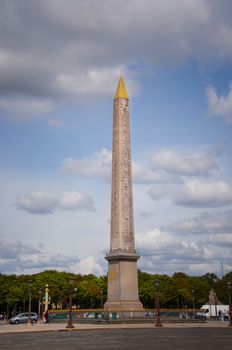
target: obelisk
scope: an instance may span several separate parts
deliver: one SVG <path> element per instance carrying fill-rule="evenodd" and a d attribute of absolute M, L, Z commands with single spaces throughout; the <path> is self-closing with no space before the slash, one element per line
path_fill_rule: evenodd
<path fill-rule="evenodd" d="M 130 129 L 129 101 L 123 78 L 120 78 L 114 99 L 113 124 L 112 161 L 112 182 L 111 205 L 111 223 L 110 250 L 106 257 L 108 264 L 108 299 L 104 306 L 105 309 L 112 310 L 118 309 L 125 310 L 139 309 L 143 308 L 142 304 L 139 300 L 138 291 L 138 284 L 137 261 L 140 258 L 135 249 L 134 230 L 133 199 L 132 188 L 131 160 Z"/>

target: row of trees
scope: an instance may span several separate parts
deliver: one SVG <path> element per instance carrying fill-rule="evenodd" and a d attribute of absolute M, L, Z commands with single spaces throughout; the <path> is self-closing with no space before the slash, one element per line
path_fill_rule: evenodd
<path fill-rule="evenodd" d="M 31 275 L 8 275 L 0 274 L 0 313 L 9 314 L 26 311 L 28 306 L 29 280 L 33 281 L 31 290 L 32 296 L 32 310 L 36 311 L 38 308 L 39 298 L 44 295 L 45 287 L 48 283 L 50 302 L 50 306 L 66 308 L 68 304 L 68 298 L 70 290 L 70 279 L 72 279 L 72 288 L 76 290 L 73 295 L 73 304 L 80 308 L 99 308 L 103 305 L 107 298 L 107 277 L 103 276 L 97 277 L 91 274 L 87 275 L 75 274 L 51 270 Z M 138 271 L 139 291 L 140 299 L 145 308 L 154 308 L 155 282 L 158 278 L 160 281 L 160 303 L 162 308 L 183 308 L 200 307 L 208 301 L 209 293 L 212 288 L 216 291 L 218 299 L 223 303 L 228 304 L 228 282 L 232 282 L 232 271 L 220 279 L 215 274 L 207 273 L 202 276 L 189 276 L 181 272 L 176 273 L 172 276 L 164 275 L 156 275 Z"/>

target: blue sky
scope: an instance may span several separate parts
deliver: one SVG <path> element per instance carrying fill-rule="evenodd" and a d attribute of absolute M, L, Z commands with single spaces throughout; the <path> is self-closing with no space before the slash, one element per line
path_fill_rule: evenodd
<path fill-rule="evenodd" d="M 113 98 L 119 78 L 123 74 L 130 99 L 136 249 L 140 252 L 139 268 L 147 272 L 172 274 L 178 270 L 193 275 L 213 272 L 220 276 L 232 270 L 232 178 L 231 174 L 232 148 L 232 64 L 231 23 L 232 5 L 229 0 L 173 0 L 115 1 L 41 0 L 34 2 L 27 0 L 0 0 L 0 179 L 1 186 L 0 209 L 0 273 L 32 273 L 51 268 L 82 273 L 103 274 L 107 272 L 107 262 L 103 259 L 109 249 L 112 122 Z"/>

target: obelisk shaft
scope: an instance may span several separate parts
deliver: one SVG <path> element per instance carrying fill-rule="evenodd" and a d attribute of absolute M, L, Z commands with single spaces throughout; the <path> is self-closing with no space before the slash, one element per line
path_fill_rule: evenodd
<path fill-rule="evenodd" d="M 132 189 L 131 166 L 130 134 L 130 123 L 128 99 L 121 97 L 116 97 L 114 101 L 113 128 L 113 139 L 112 162 L 112 183 L 111 206 L 111 240 L 110 251 L 118 250 L 135 253 L 134 232 L 133 203 Z"/>
<path fill-rule="evenodd" d="M 112 165 L 112 182 L 111 205 L 111 222 L 110 251 L 106 258 L 108 262 L 108 299 L 103 308 L 110 310 L 118 309 L 123 310 L 141 309 L 142 305 L 139 300 L 138 291 L 137 261 L 139 257 L 135 250 L 134 231 L 133 204 L 132 186 L 131 163 L 130 128 L 129 105 L 129 101 L 123 79 L 121 77 L 114 99 L 113 128 Z"/>

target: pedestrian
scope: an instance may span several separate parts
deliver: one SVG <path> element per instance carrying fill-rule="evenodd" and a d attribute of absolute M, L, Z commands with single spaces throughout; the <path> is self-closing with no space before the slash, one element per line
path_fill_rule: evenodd
<path fill-rule="evenodd" d="M 218 319 L 221 321 L 223 321 L 222 310 L 219 310 L 218 315 Z"/>
<path fill-rule="evenodd" d="M 47 309 L 45 313 L 44 311 L 44 319 L 45 323 L 48 323 L 49 322 L 49 318 L 48 311 Z"/>
<path fill-rule="evenodd" d="M 223 314 L 223 319 L 224 321 L 228 320 L 228 314 L 226 309 L 224 309 Z"/>

